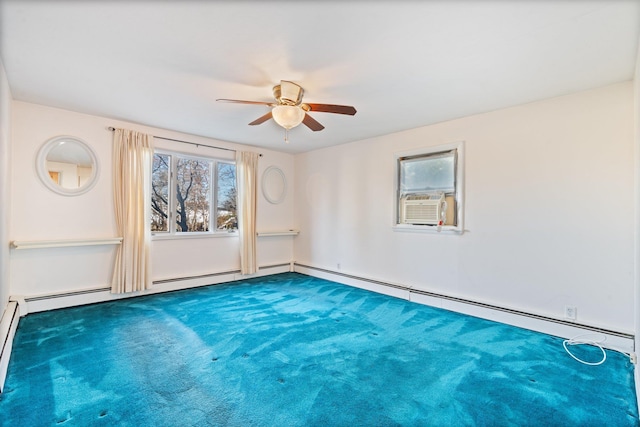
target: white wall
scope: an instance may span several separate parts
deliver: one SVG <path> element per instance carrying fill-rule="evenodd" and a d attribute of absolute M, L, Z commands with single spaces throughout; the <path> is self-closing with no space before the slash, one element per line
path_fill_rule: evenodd
<path fill-rule="evenodd" d="M 278 165 L 288 177 L 293 177 L 293 155 L 255 148 L 99 117 L 16 101 L 13 104 L 13 196 L 10 204 L 13 217 L 9 240 L 36 240 L 116 237 L 113 211 L 112 180 L 112 133 L 106 129 L 111 126 L 138 130 L 158 136 L 235 149 L 258 151 L 263 154 L 259 164 L 260 171 L 271 165 Z M 109 286 L 115 248 L 111 246 L 88 246 L 68 248 L 11 250 L 11 294 L 30 296 Z M 161 280 L 239 270 L 238 236 L 225 236 L 176 240 L 154 240 L 152 247 L 152 280 Z M 35 168 L 35 160 L 38 151 L 45 141 L 59 135 L 70 135 L 78 137 L 88 143 L 96 153 L 99 161 L 99 178 L 96 186 L 87 193 L 72 197 L 59 195 L 51 191 L 39 180 Z M 258 230 L 290 229 L 293 224 L 293 194 L 289 195 L 281 205 L 272 205 L 259 195 Z M 261 266 L 291 262 L 293 255 L 292 237 L 269 240 L 259 240 L 258 261 Z M 156 146 L 183 152 L 229 156 L 228 152 L 155 139 Z"/>
<path fill-rule="evenodd" d="M 635 305 L 635 348 L 640 350 L 640 44 L 639 42 L 634 78 L 634 110 L 635 152 L 635 188 L 634 192 L 635 198 L 635 259 L 635 293 L 634 297 Z M 640 404 L 640 382 L 639 373 L 636 364 L 636 382 L 637 396 Z"/>
<path fill-rule="evenodd" d="M 629 82 L 602 88 L 302 154 L 296 156 L 296 220 L 301 231 L 294 244 L 297 262 L 308 265 L 342 272 L 561 319 L 566 305 L 577 306 L 578 322 L 629 333 L 634 331 L 634 195 L 633 84 Z M 465 140 L 465 234 L 455 235 L 397 232 L 393 230 L 395 152 Z"/>
<path fill-rule="evenodd" d="M 11 190 L 10 184 L 11 174 L 11 105 L 12 99 L 6 73 L 2 62 L 0 59 L 0 318 L 8 301 L 9 295 L 10 266 L 9 257 L 9 245 L 10 211 L 7 207 L 11 204 L 10 200 Z"/>

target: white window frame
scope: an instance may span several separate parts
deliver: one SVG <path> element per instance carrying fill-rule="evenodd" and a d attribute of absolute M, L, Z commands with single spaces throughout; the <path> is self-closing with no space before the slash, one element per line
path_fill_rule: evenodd
<path fill-rule="evenodd" d="M 168 194 L 169 202 L 168 211 L 169 209 L 168 231 L 152 231 L 152 240 L 190 239 L 197 238 L 223 237 L 238 236 L 238 229 L 218 231 L 216 226 L 217 222 L 218 185 L 217 172 L 217 163 L 235 164 L 234 160 L 226 159 L 203 155 L 163 149 L 155 149 L 153 155 L 158 154 L 171 156 Z M 177 162 L 175 161 L 177 157 L 210 162 L 210 182 L 213 183 L 210 204 L 210 213 L 209 211 L 210 222 L 209 231 L 202 231 L 180 232 L 175 229 L 175 224 L 177 212 L 177 200 L 175 194 L 175 181 Z M 149 199 L 148 203 L 152 203 Z"/>
<path fill-rule="evenodd" d="M 464 174 L 465 164 L 464 141 L 460 141 L 451 143 L 394 153 L 394 190 L 393 195 L 394 199 L 393 208 L 393 230 L 404 232 L 431 233 L 460 234 L 464 233 Z M 399 223 L 398 212 L 399 212 L 400 196 L 399 186 L 400 180 L 400 159 L 408 157 L 419 156 L 426 156 L 452 150 L 456 150 L 455 185 L 454 196 L 456 200 L 456 211 L 457 225 L 444 225 L 440 227 L 426 225 L 406 224 Z"/>

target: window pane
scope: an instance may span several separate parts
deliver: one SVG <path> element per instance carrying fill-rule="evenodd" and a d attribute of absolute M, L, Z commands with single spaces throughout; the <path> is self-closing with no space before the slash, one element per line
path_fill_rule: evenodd
<path fill-rule="evenodd" d="M 211 188 L 210 184 L 211 176 L 211 162 L 203 160 L 190 159 L 184 158 L 178 158 L 176 165 L 176 197 L 177 201 L 176 212 L 176 231 L 181 232 L 186 232 L 209 231 L 210 209 L 210 200 Z"/>
<path fill-rule="evenodd" d="M 155 232 L 160 231 L 168 231 L 168 216 L 169 184 L 170 156 L 162 154 L 154 154 L 152 173 L 151 212 L 151 230 Z"/>
<path fill-rule="evenodd" d="M 437 191 L 442 191 L 449 193 L 455 191 L 455 165 L 453 152 L 446 155 L 439 154 L 411 159 L 401 160 L 400 187 L 401 194 L 416 192 Z"/>
<path fill-rule="evenodd" d="M 230 230 L 237 229 L 237 218 L 236 214 L 237 198 L 236 175 L 236 168 L 234 164 L 224 163 L 220 162 L 218 165 L 218 172 L 217 176 L 218 182 L 218 190 L 217 199 L 218 203 L 217 210 L 217 229 L 222 230 Z"/>

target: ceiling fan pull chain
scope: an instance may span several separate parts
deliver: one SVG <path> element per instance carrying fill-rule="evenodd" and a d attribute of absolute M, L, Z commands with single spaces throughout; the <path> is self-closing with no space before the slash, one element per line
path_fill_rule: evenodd
<path fill-rule="evenodd" d="M 285 137 L 284 139 L 285 143 L 289 144 L 287 143 L 289 143 L 288 134 L 288 129 L 285 128 Z"/>

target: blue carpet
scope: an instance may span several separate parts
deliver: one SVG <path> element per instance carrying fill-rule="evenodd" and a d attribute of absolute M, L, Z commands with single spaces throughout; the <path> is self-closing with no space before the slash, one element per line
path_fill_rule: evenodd
<path fill-rule="evenodd" d="M 559 338 L 437 309 L 294 273 L 287 273 L 264 278 L 29 315 L 19 323 L 4 393 L 0 397 L 0 422 L 6 426 L 420 426 L 603 426 L 639 426 L 633 379 L 633 366 L 625 355 L 608 350 L 606 363 L 597 367 L 580 364 L 565 353 Z M 597 361 L 601 354 L 597 348 L 583 347 L 578 355 Z"/>

